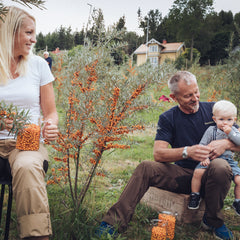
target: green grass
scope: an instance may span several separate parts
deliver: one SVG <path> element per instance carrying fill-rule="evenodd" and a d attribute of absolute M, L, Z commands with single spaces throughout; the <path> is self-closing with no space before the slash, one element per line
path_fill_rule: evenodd
<path fill-rule="evenodd" d="M 139 155 L 144 154 L 143 151 L 148 156 L 152 156 L 151 154 L 153 143 L 150 137 L 143 134 L 139 134 L 140 136 L 133 137 L 134 141 L 137 141 L 137 145 L 135 144 L 132 150 L 130 148 L 128 154 L 126 154 L 126 151 L 119 151 L 113 158 L 109 157 L 105 159 L 104 165 L 108 166 L 108 169 L 112 174 L 108 176 L 112 179 L 108 182 L 113 185 L 102 194 L 98 196 L 97 193 L 95 201 L 97 203 L 100 201 L 105 203 L 105 211 L 102 211 L 100 215 L 99 221 L 101 221 L 101 217 L 104 212 L 108 210 L 111 205 L 116 202 L 122 191 L 121 190 L 126 186 L 119 183 L 120 179 L 126 182 L 130 177 L 135 168 L 136 167 L 126 167 L 126 156 L 131 155 L 131 161 L 135 164 L 139 162 Z M 139 204 L 136 210 L 132 220 L 127 231 L 123 234 L 121 236 L 126 239 L 131 240 L 143 240 L 151 238 L 151 227 L 150 220 L 157 217 L 157 213 L 145 206 Z M 209 239 L 213 239 L 212 233 L 205 231 L 200 227 L 200 223 L 188 224 L 183 224 L 178 222 L 176 226 L 175 238 L 180 240 L 184 239 L 189 240 L 201 239 L 202 240 Z M 236 238 L 236 239 L 240 239 L 239 226 L 239 216 L 237 216 L 231 206 L 234 199 L 233 190 L 234 183 L 232 186 L 226 199 L 224 208 L 223 212 L 226 220 L 225 222 L 228 227 L 232 230 Z M 142 151 L 142 149 L 148 145 L 148 150 Z M 123 167 L 119 167 L 119 163 L 121 163 Z M 108 200 L 111 197 L 113 201 Z M 137 154 L 140 152 L 142 154 Z M 151 158 L 146 158 L 149 160 Z M 146 152 L 149 152 L 149 155 Z M 115 158 L 117 155 L 117 159 Z"/>
<path fill-rule="evenodd" d="M 145 123 L 146 129 L 142 131 L 135 132 L 126 136 L 125 142 L 129 143 L 131 149 L 121 150 L 118 149 L 111 152 L 105 152 L 102 159 L 102 167 L 106 173 L 106 177 L 95 177 L 85 199 L 84 203 L 78 212 L 74 211 L 70 199 L 65 196 L 60 188 L 57 185 L 47 186 L 50 207 L 53 232 L 52 240 L 82 240 L 94 240 L 94 230 L 99 224 L 103 216 L 107 211 L 118 199 L 123 189 L 127 183 L 137 165 L 144 160 L 153 160 L 153 146 L 158 118 L 161 113 L 175 104 L 172 102 L 165 102 L 158 105 L 155 109 L 139 112 L 138 117 Z M 138 203 L 135 213 L 127 231 L 116 239 L 121 240 L 150 240 L 151 236 L 151 219 L 157 218 L 158 213 L 147 207 Z M 207 240 L 213 239 L 212 234 L 201 229 L 199 223 L 189 224 L 184 224 L 177 222 L 175 232 L 175 240 Z M 233 184 L 225 201 L 225 205 L 223 210 L 226 225 L 234 232 L 236 239 L 240 239 L 240 217 L 235 214 L 231 206 L 234 199 L 233 190 Z M 207 101 L 209 92 L 208 75 L 205 69 L 197 69 L 200 80 L 201 100 Z M 15 209 L 13 204 L 11 227 L 9 240 L 17 240 L 17 229 Z M 153 95 L 156 100 L 163 94 L 168 96 L 169 92 L 166 87 L 158 91 L 156 87 L 152 87 Z M 6 216 L 6 200 L 4 203 L 3 216 Z M 2 231 L 0 231 L 0 238 L 3 239 Z M 50 169 L 47 174 L 50 174 Z"/>

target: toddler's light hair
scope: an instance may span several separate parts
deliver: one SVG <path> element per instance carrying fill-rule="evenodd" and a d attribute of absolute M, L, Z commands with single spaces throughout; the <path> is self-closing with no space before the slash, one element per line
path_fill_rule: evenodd
<path fill-rule="evenodd" d="M 237 109 L 235 105 L 231 102 L 226 100 L 222 100 L 218 101 L 214 104 L 212 112 L 214 116 L 219 115 L 227 116 L 231 116 L 236 117 L 237 115 Z"/>

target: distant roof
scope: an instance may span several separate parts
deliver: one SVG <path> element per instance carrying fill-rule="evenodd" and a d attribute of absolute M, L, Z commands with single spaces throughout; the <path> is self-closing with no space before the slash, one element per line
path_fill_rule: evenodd
<path fill-rule="evenodd" d="M 134 52 L 134 54 L 141 54 L 146 53 L 146 52 L 148 48 L 148 46 L 147 48 L 145 44 L 141 44 Z"/>
<path fill-rule="evenodd" d="M 145 46 L 151 43 L 157 43 L 162 49 L 161 48 L 161 53 L 164 53 L 177 52 L 184 46 L 184 42 L 168 43 L 164 43 L 164 44 L 159 42 L 154 39 L 151 39 L 150 41 L 145 44 L 141 44 L 134 52 L 134 54 L 143 54 L 147 52 L 148 48 L 148 46 Z"/>
<path fill-rule="evenodd" d="M 162 44 L 163 48 L 164 47 L 161 51 L 162 52 L 178 52 L 184 45 L 184 43 L 182 42 L 178 42 L 176 43 L 170 43 Z"/>
<path fill-rule="evenodd" d="M 152 38 L 151 40 L 146 43 L 146 45 L 152 44 L 155 43 L 159 45 L 161 45 L 161 43 L 156 40 Z"/>

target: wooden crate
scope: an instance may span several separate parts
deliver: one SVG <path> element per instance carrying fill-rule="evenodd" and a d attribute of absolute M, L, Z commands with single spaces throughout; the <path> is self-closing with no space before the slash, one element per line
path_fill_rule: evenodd
<path fill-rule="evenodd" d="M 199 209 L 195 210 L 191 210 L 187 208 L 187 207 L 189 200 L 189 195 L 183 194 L 178 194 L 163 190 L 160 189 L 155 187 L 150 187 L 141 200 L 141 203 L 143 203 L 147 205 L 155 210 L 159 212 L 165 211 L 169 211 L 177 214 L 176 220 L 180 222 L 187 223 L 200 222 L 202 219 L 204 213 L 205 207 L 204 201 L 203 200 L 201 201 Z"/>

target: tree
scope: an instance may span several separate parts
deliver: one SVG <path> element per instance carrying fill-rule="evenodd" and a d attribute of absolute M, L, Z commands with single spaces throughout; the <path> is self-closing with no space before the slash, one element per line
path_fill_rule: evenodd
<path fill-rule="evenodd" d="M 105 36 L 105 31 L 104 18 L 103 13 L 101 9 L 94 9 L 92 16 L 93 21 L 93 25 L 91 29 L 91 38 L 93 41 L 95 43 L 101 39 Z"/>
<path fill-rule="evenodd" d="M 83 45 L 84 43 L 84 29 L 82 29 L 81 32 L 76 32 L 74 36 L 74 44 L 75 46 L 79 45 Z"/>
<path fill-rule="evenodd" d="M 193 54 L 194 42 L 202 28 L 205 27 L 204 20 L 208 13 L 212 11 L 213 0 L 175 0 L 169 14 L 170 18 L 175 22 L 175 26 L 179 27 L 178 28 L 178 38 L 182 39 L 186 39 L 190 43 L 191 49 L 191 62 L 193 59 Z"/>
<path fill-rule="evenodd" d="M 131 32 L 126 32 L 126 33 L 123 38 L 123 41 L 127 42 L 128 44 L 125 48 L 125 53 L 129 55 L 131 55 L 136 49 L 140 44 L 139 37 L 136 33 L 136 32 L 129 31 Z"/>
<path fill-rule="evenodd" d="M 176 23 L 172 21 L 170 17 L 164 17 L 160 25 L 157 30 L 157 35 L 156 40 L 160 41 L 164 39 L 171 42 L 176 42 L 177 40 L 177 36 L 176 34 L 177 30 L 175 24 Z"/>
<path fill-rule="evenodd" d="M 125 17 L 126 16 L 122 16 L 122 18 L 121 16 L 116 25 L 116 29 L 120 31 L 120 30 L 125 29 L 126 31 L 125 22 L 126 24 Z"/>
<path fill-rule="evenodd" d="M 60 26 L 59 30 L 56 30 L 52 33 L 48 33 L 45 37 L 41 34 L 37 35 L 37 39 L 36 50 L 38 50 L 42 49 L 43 45 L 42 43 L 44 40 L 44 49 L 46 45 L 50 51 L 55 50 L 58 46 L 60 49 L 64 49 L 68 50 L 72 48 L 76 45 L 78 45 L 75 43 L 76 39 L 76 33 L 72 35 L 72 31 L 71 27 L 66 28 L 62 26 Z M 82 32 L 80 36 L 79 34 L 80 39 L 77 40 L 81 41 L 82 38 L 82 40 L 79 44 L 83 43 L 84 33 Z M 40 40 L 41 44 L 37 45 Z"/>
<path fill-rule="evenodd" d="M 53 32 L 52 34 L 50 33 L 47 34 L 45 38 L 46 46 L 47 46 L 49 51 L 51 51 L 55 50 L 58 46 L 59 48 L 58 35 L 57 31 Z"/>
<path fill-rule="evenodd" d="M 31 8 L 31 4 L 32 5 L 41 9 L 44 9 L 44 5 L 45 1 L 43 0 L 13 0 L 11 1 L 15 2 L 28 6 L 30 8 Z M 5 7 L 3 3 L 2 2 L 1 0 L 0 5 L 0 20 L 2 20 L 2 16 L 6 14 L 7 12 L 6 5 Z"/>
<path fill-rule="evenodd" d="M 146 37 L 148 33 L 148 39 L 155 38 L 157 38 L 157 35 L 158 29 L 160 26 L 162 19 L 162 13 L 160 13 L 158 9 L 154 10 L 150 10 L 147 15 L 143 19 L 140 8 L 138 9 L 139 27 L 143 30 L 145 37 Z"/>
<path fill-rule="evenodd" d="M 222 10 L 221 12 L 220 10 L 219 17 L 220 18 L 222 27 L 226 28 L 226 29 L 230 30 L 229 27 L 233 30 L 233 15 L 231 11 L 226 12 Z"/>
<path fill-rule="evenodd" d="M 65 40 L 65 45 L 64 49 L 70 49 L 74 47 L 74 37 L 71 33 L 72 31 L 71 27 L 68 27 L 66 31 Z"/>
<path fill-rule="evenodd" d="M 44 36 L 43 35 L 41 31 L 37 36 L 36 39 L 37 37 L 37 43 L 35 45 L 36 51 L 39 51 L 45 49 L 46 45 Z"/>
<path fill-rule="evenodd" d="M 236 13 L 234 17 L 234 21 L 239 27 L 240 25 L 240 12 L 238 13 Z"/>
<path fill-rule="evenodd" d="M 240 43 L 240 12 L 236 14 L 235 13 L 234 20 L 235 32 L 233 42 L 234 40 L 234 46 L 238 46 Z"/>
<path fill-rule="evenodd" d="M 231 32 L 229 31 L 223 31 L 216 33 L 216 34 L 212 40 L 211 43 L 212 46 L 210 51 L 208 52 L 210 61 L 211 61 L 211 64 L 216 64 L 220 61 L 228 56 L 227 50 L 226 50 L 228 46 L 229 45 Z"/>
<path fill-rule="evenodd" d="M 61 49 L 65 49 L 66 41 L 66 29 L 61 25 L 59 30 L 58 31 L 58 47 Z"/>

